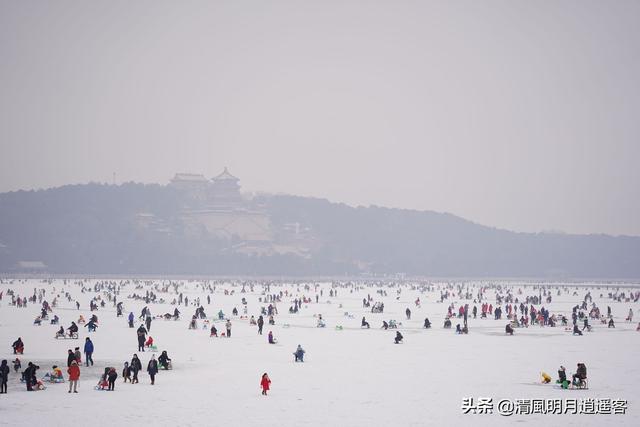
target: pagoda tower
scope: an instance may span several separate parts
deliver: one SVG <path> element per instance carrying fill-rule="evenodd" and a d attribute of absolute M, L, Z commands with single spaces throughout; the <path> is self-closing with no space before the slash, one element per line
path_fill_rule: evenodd
<path fill-rule="evenodd" d="M 212 179 L 211 192 L 211 199 L 213 207 L 217 208 L 234 209 L 240 207 L 243 202 L 240 190 L 239 179 L 229 173 L 228 169 L 225 167 L 223 172 Z"/>

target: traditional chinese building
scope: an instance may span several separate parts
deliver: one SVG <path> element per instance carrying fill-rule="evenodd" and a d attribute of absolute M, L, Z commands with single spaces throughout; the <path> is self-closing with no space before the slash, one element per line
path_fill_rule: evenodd
<path fill-rule="evenodd" d="M 200 202 L 204 202 L 207 200 L 210 183 L 202 174 L 180 173 L 176 173 L 174 177 L 170 182 L 170 186 L 185 193 L 190 197 Z"/>
<path fill-rule="evenodd" d="M 228 169 L 225 167 L 223 172 L 211 180 L 211 184 L 209 188 L 209 201 L 212 207 L 226 209 L 234 209 L 242 206 L 243 200 L 240 191 L 239 179 L 229 173 Z"/>
<path fill-rule="evenodd" d="M 200 174 L 177 174 L 171 181 L 170 185 L 190 196 L 196 203 L 185 205 L 181 214 L 187 233 L 196 236 L 206 235 L 229 241 L 234 252 L 259 255 L 283 254 L 288 253 L 308 257 L 308 248 L 311 241 L 309 229 L 297 224 L 289 224 L 282 231 L 275 228 L 265 210 L 245 199 L 240 190 L 239 179 L 232 175 L 226 167 L 222 173 L 209 180 Z M 155 227 L 154 218 L 149 218 L 143 212 L 139 216 L 140 227 Z"/>

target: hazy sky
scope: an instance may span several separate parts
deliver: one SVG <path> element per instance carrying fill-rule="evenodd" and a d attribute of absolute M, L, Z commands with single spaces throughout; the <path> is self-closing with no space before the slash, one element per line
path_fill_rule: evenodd
<path fill-rule="evenodd" d="M 521 231 L 560 230 L 583 233 L 640 234 L 640 1 L 631 1 L 301 1 L 4 1 L 0 1 L 0 192 L 96 181 L 132 181 L 166 183 L 178 170 L 214 176 L 227 165 L 246 190 L 311 195 L 345 203 L 447 211 L 483 224 Z"/>

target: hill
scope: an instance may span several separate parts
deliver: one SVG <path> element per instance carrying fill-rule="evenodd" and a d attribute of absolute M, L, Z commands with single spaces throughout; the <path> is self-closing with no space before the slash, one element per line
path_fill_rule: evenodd
<path fill-rule="evenodd" d="M 267 220 L 269 229 L 262 241 L 248 241 L 240 235 L 221 235 L 194 226 L 193 215 L 204 210 L 186 195 L 169 186 L 128 183 L 121 185 L 85 184 L 35 191 L 21 191 L 0 194 L 0 273 L 41 272 L 64 274 L 165 274 L 188 275 L 346 275 L 403 273 L 417 276 L 484 277 L 609 278 L 640 279 L 640 238 L 625 236 L 519 233 L 482 226 L 450 214 L 373 207 L 353 207 L 320 199 L 281 195 L 261 195 L 246 201 L 245 211 L 259 211 Z M 233 213 L 227 213 L 228 221 L 233 221 Z"/>

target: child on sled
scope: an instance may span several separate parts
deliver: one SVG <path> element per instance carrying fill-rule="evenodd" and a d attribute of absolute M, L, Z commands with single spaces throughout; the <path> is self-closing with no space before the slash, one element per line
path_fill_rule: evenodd
<path fill-rule="evenodd" d="M 96 390 L 107 390 L 109 387 L 109 383 L 108 379 L 110 368 L 108 367 L 106 368 L 105 368 L 104 372 L 101 376 L 96 386 Z"/>

